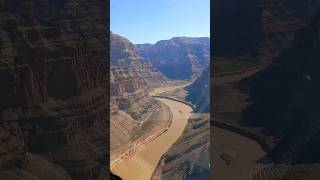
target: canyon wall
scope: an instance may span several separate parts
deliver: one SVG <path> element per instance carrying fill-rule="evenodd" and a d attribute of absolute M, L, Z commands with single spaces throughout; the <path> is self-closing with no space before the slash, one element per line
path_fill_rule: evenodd
<path fill-rule="evenodd" d="M 188 94 L 185 98 L 186 101 L 190 102 L 196 106 L 195 110 L 194 111 L 198 113 L 209 113 L 210 111 L 210 78 L 210 70 L 208 67 L 192 84 L 186 87 L 185 88 Z"/>
<path fill-rule="evenodd" d="M 310 18 L 320 7 L 319 1 L 313 0 L 299 0 L 295 1 L 289 0 L 247 0 L 243 1 L 229 0 L 227 1 L 219 1 L 215 2 L 216 10 L 213 16 L 214 27 L 213 32 L 215 41 L 214 42 L 214 55 L 218 57 L 226 57 L 231 58 L 248 55 L 257 57 L 258 60 L 270 62 L 275 57 L 284 50 L 288 48 L 292 45 L 295 33 L 305 26 L 309 22 Z"/>
<path fill-rule="evenodd" d="M 11 0 L 0 1 L 0 47 L 0 77 L 1 81 L 0 92 L 0 117 L 1 139 L 5 145 L 1 147 L 0 179 L 107 179 L 107 173 L 105 169 L 107 165 L 107 149 L 108 139 L 106 131 L 108 116 L 108 109 L 107 70 L 102 68 L 107 66 L 108 33 L 106 33 L 107 25 L 107 3 L 94 0 L 82 0 L 78 1 L 70 0 L 44 1 L 28 0 L 21 1 Z"/>
<path fill-rule="evenodd" d="M 154 44 L 139 44 L 135 45 L 135 47 L 141 56 L 149 59 L 155 68 L 159 69 L 164 75 L 170 79 L 190 79 L 198 77 L 209 65 L 210 51 L 210 42 L 209 38 L 204 37 L 200 38 L 180 37 L 175 37 L 169 40 L 161 40 Z"/>
<path fill-rule="evenodd" d="M 195 115 L 190 117 L 187 125 L 181 137 L 177 141 L 162 157 L 153 175 L 152 179 L 155 180 L 160 179 L 164 180 L 171 179 L 210 179 L 210 166 L 209 168 L 210 160 L 210 133 L 209 114 L 203 114 L 201 115 Z"/>
<path fill-rule="evenodd" d="M 167 124 L 170 120 L 170 111 L 168 107 L 151 97 L 149 97 L 148 92 L 154 88 L 168 85 L 169 83 L 167 79 L 156 69 L 152 65 L 148 60 L 141 58 L 135 50 L 133 45 L 128 39 L 112 33 L 111 35 L 110 50 L 111 54 L 110 65 L 110 91 L 111 104 L 110 108 L 111 116 L 110 128 L 111 162 L 115 162 L 120 157 L 124 154 L 131 154 L 127 153 L 138 143 L 141 143 L 149 137 L 166 128 Z"/>
<path fill-rule="evenodd" d="M 276 137 L 280 140 L 273 149 L 271 155 L 275 162 L 286 163 L 319 163 L 320 157 L 318 153 L 319 147 L 318 143 L 319 139 L 318 135 L 320 126 L 319 121 L 319 109 L 317 105 L 319 100 L 319 70 L 318 72 L 320 41 L 319 37 L 320 21 L 320 15 L 318 12 L 311 22 L 297 34 L 292 47 L 280 54 L 270 66 L 252 77 L 243 80 L 243 86 L 247 87 L 250 91 L 250 100 L 252 103 L 243 113 L 245 119 L 241 122 L 245 125 L 254 126 L 262 126 L 266 134 Z"/>

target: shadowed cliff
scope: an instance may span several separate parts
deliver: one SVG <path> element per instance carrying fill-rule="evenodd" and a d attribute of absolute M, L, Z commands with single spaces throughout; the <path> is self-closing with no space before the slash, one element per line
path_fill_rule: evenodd
<path fill-rule="evenodd" d="M 107 26 L 107 3 L 95 0 L 59 0 L 55 1 L 45 0 L 40 1 L 32 0 L 17 1 L 5 0 L 0 2 L 0 82 L 0 136 L 2 140 L 0 158 L 0 179 L 80 179 L 107 179 L 106 167 L 108 160 L 107 152 L 108 140 L 106 130 L 108 118 L 108 88 L 108 78 L 107 43 L 109 38 L 106 32 Z"/>
<path fill-rule="evenodd" d="M 320 7 L 319 1 L 315 0 L 260 0 L 262 1 L 250 0 L 239 1 L 235 0 L 215 1 L 215 10 L 212 17 L 212 21 L 214 24 L 214 28 L 212 29 L 214 42 L 214 55 L 217 57 L 222 57 L 233 58 L 241 56 L 256 56 L 260 60 L 269 62 L 280 53 L 292 45 L 295 33 L 309 22 L 310 18 Z"/>
<path fill-rule="evenodd" d="M 195 110 L 194 111 L 198 113 L 209 113 L 210 109 L 210 79 L 209 81 L 210 74 L 210 70 L 208 67 L 206 70 L 202 72 L 201 76 L 197 79 L 196 78 L 195 82 L 185 88 L 187 90 L 188 94 L 185 98 L 186 101 L 190 102 L 196 106 Z"/>
<path fill-rule="evenodd" d="M 250 89 L 250 100 L 253 103 L 243 112 L 244 118 L 241 124 L 252 126 L 262 126 L 266 134 L 279 138 L 279 142 L 275 147 L 270 155 L 273 157 L 276 162 L 291 163 L 319 163 L 320 159 L 318 152 L 320 148 L 318 143 L 319 139 L 318 134 L 320 130 L 319 111 L 318 105 L 320 98 L 319 94 L 320 86 L 319 62 L 320 54 L 320 14 L 317 13 L 310 24 L 297 34 L 293 46 L 278 57 L 274 61 L 269 67 L 253 76 L 241 82 Z"/>

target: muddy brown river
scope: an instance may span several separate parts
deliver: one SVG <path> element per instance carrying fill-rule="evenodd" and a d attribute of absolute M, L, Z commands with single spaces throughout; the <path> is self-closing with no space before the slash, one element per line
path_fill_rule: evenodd
<path fill-rule="evenodd" d="M 129 158 L 123 161 L 111 171 L 125 180 L 149 180 L 159 161 L 161 157 L 177 140 L 181 136 L 184 129 L 187 124 L 188 119 L 192 112 L 192 108 L 182 103 L 168 99 L 156 98 L 168 106 L 172 112 L 173 116 L 171 125 L 166 132 L 161 135 L 151 142 L 147 144 L 139 150 L 133 155 Z"/>
<path fill-rule="evenodd" d="M 213 166 L 214 164 L 213 172 L 213 176 L 218 180 L 251 180 L 256 173 L 263 168 L 267 166 L 267 164 L 258 163 L 259 159 L 265 156 L 266 153 L 257 142 L 241 135 L 227 130 L 215 127 L 213 129 L 214 134 L 213 141 L 214 152 L 213 155 Z M 229 159 L 229 163 L 225 161 Z"/>

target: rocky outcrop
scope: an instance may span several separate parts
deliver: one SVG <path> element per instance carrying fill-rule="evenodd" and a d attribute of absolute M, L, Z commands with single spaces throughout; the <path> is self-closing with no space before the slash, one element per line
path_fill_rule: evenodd
<path fill-rule="evenodd" d="M 185 88 L 187 90 L 188 94 L 185 98 L 186 101 L 190 102 L 196 106 L 195 110 L 194 111 L 198 113 L 208 113 L 210 110 L 210 78 L 210 70 L 208 67 L 201 75 L 198 79 L 197 79 L 190 85 Z"/>
<path fill-rule="evenodd" d="M 1 81 L 0 92 L 0 122 L 1 132 L 7 132 L 3 141 L 9 143 L 5 148 L 1 160 L 5 165 L 1 167 L 1 179 L 102 179 L 107 178 L 105 169 L 106 163 L 106 150 L 107 136 L 105 129 L 108 117 L 107 108 L 107 82 L 105 77 L 107 62 L 106 54 L 108 35 L 105 31 L 106 27 L 106 11 L 107 7 L 105 3 L 96 1 L 75 1 L 71 0 L 61 1 L 50 1 L 46 0 L 40 1 L 28 0 L 22 1 L 0 1 L 1 12 L 0 17 L 0 57 L 0 77 Z"/>
<path fill-rule="evenodd" d="M 210 179 L 210 166 L 209 168 L 210 160 L 210 131 L 209 114 L 203 114 L 201 115 L 196 115 L 190 118 L 187 126 L 184 131 L 182 135 L 177 141 L 162 157 L 153 175 L 152 179 Z"/>
<path fill-rule="evenodd" d="M 169 40 L 162 40 L 153 45 L 149 44 L 139 44 L 135 45 L 135 47 L 141 56 L 147 58 L 151 60 L 152 65 L 161 71 L 164 75 L 170 79 L 189 79 L 198 77 L 205 68 L 209 66 L 210 50 L 210 39 L 205 37 L 201 38 L 175 37 Z"/>

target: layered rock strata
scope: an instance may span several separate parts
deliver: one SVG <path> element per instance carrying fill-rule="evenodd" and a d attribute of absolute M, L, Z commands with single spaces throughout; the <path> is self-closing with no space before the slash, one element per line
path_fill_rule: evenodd
<path fill-rule="evenodd" d="M 72 0 L 60 1 L 35 1 L 31 0 L 19 1 L 5 1 L 0 2 L 1 11 L 0 16 L 0 47 L 0 77 L 1 81 L 0 92 L 0 122 L 1 132 L 7 132 L 1 135 L 8 144 L 4 146 L 2 159 L 4 164 L 0 169 L 1 179 L 106 179 L 107 137 L 106 128 L 108 117 L 108 100 L 105 75 L 106 70 L 97 65 L 103 64 L 106 68 L 108 32 L 106 34 L 106 13 L 107 7 L 105 3 L 96 1 L 76 1 Z"/>
<path fill-rule="evenodd" d="M 155 44 L 140 44 L 134 45 L 140 55 L 143 57 L 150 59 L 152 64 L 167 77 L 170 79 L 190 79 L 198 77 L 205 68 L 209 66 L 210 50 L 210 42 L 209 38 L 201 38 L 179 37 L 175 37 L 169 40 L 163 40 L 159 41 Z"/>
<path fill-rule="evenodd" d="M 111 148 L 111 165 L 116 166 L 118 162 L 125 158 L 134 152 L 138 144 L 143 145 L 148 138 L 166 129 L 169 122 L 171 113 L 167 106 L 148 96 L 148 93 L 151 89 L 168 84 L 167 79 L 156 69 L 152 65 L 149 61 L 139 56 L 135 50 L 133 44 L 128 40 L 116 34 L 111 34 L 111 65 L 110 69 L 111 87 L 111 104 L 110 108 L 111 114 Z"/>

